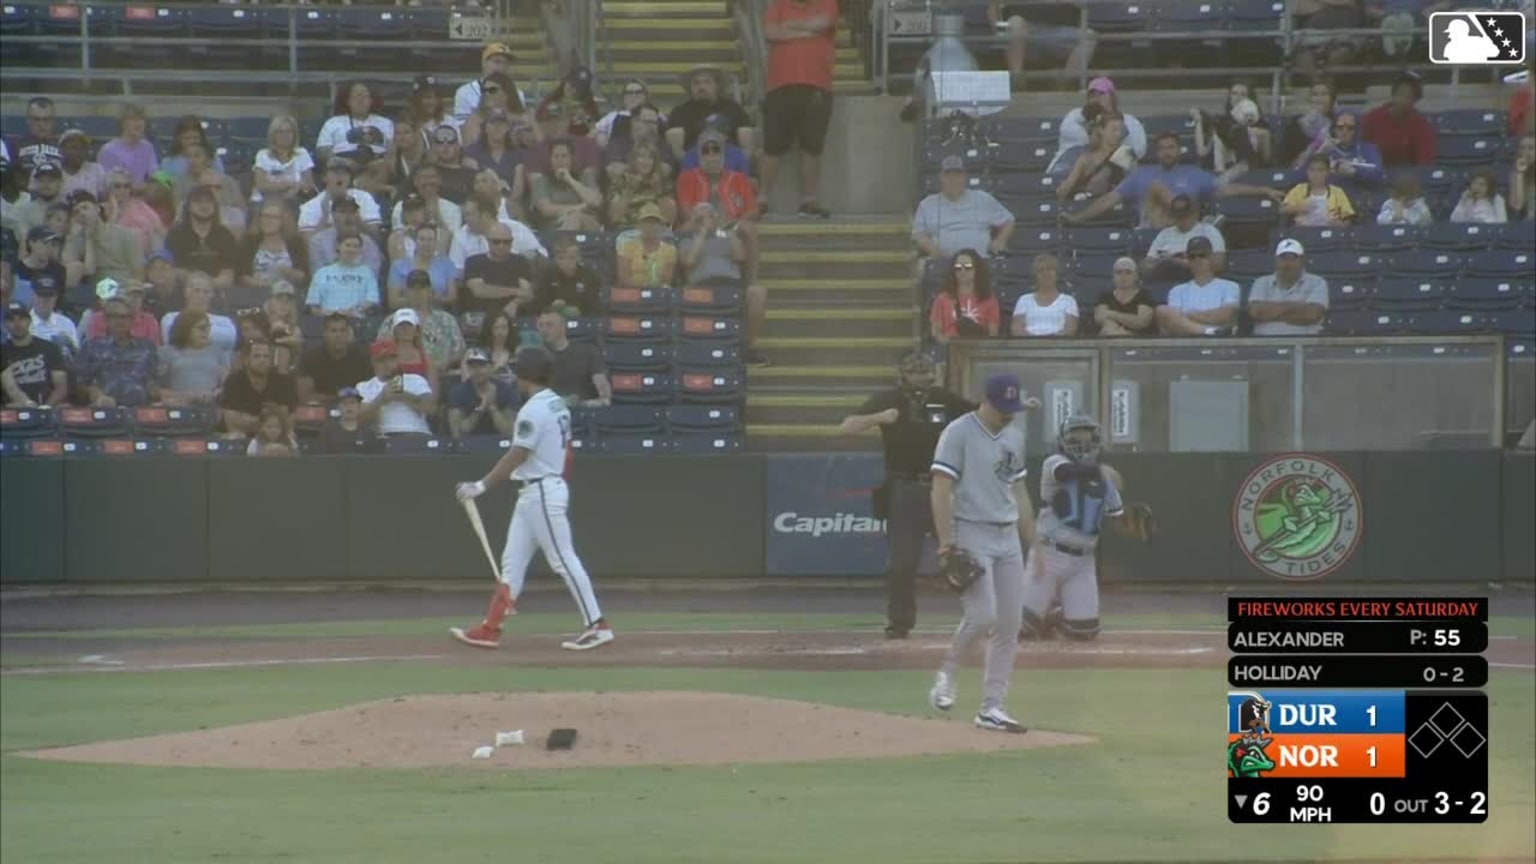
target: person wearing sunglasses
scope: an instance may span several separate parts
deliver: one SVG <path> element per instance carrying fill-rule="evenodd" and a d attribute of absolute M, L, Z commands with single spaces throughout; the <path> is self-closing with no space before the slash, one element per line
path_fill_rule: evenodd
<path fill-rule="evenodd" d="M 1203 236 L 1190 239 L 1185 255 L 1193 274 L 1191 279 L 1174 287 L 1169 294 L 1167 304 L 1157 308 L 1155 315 L 1161 334 L 1182 337 L 1228 335 L 1235 324 L 1240 303 L 1240 289 L 1236 282 L 1216 277 L 1212 259 L 1213 251 L 1211 241 Z"/>
<path fill-rule="evenodd" d="M 1001 320 L 999 302 L 991 287 L 989 271 L 983 257 L 975 249 L 964 249 L 953 256 L 941 290 L 934 298 L 929 314 L 930 334 L 935 343 L 944 344 L 955 338 L 995 337 L 999 334 Z"/>
<path fill-rule="evenodd" d="M 632 119 L 639 110 L 650 103 L 650 96 L 647 85 L 639 79 L 631 79 L 625 83 L 622 91 L 620 107 L 602 116 L 594 126 L 594 136 L 599 146 L 606 148 L 615 140 L 630 137 L 632 126 Z"/>
<path fill-rule="evenodd" d="M 458 125 L 463 125 L 478 108 L 481 102 L 484 80 L 494 74 L 511 74 L 514 56 L 510 48 L 504 43 L 496 42 L 485 45 L 481 53 L 481 71 L 479 77 L 462 85 L 456 90 L 453 102 L 453 116 Z M 519 90 L 518 97 L 523 104 L 527 103 L 527 96 Z"/>
<path fill-rule="evenodd" d="M 107 221 L 132 232 L 138 238 L 141 250 L 146 256 L 164 246 L 166 227 L 152 208 L 134 193 L 134 185 L 130 175 L 125 169 L 118 167 L 108 172 L 106 184 L 106 197 L 102 204 Z"/>
<path fill-rule="evenodd" d="M 1320 155 L 1328 158 L 1330 169 L 1330 182 L 1359 189 L 1383 186 L 1387 180 L 1380 150 L 1373 144 L 1360 138 L 1358 132 L 1359 116 L 1352 112 L 1340 111 L 1334 120 L 1327 134 L 1319 137 L 1297 162 L 1297 179 L 1304 177 L 1306 164 L 1314 156 Z"/>
<path fill-rule="evenodd" d="M 500 130 L 504 134 L 509 131 L 512 120 L 529 120 L 525 107 L 510 76 L 503 73 L 495 73 L 486 77 L 482 84 L 480 103 L 476 110 L 465 122 L 460 129 L 460 136 L 466 149 L 474 147 L 485 137 L 485 126 L 488 119 L 494 116 L 503 118 L 508 128 Z"/>

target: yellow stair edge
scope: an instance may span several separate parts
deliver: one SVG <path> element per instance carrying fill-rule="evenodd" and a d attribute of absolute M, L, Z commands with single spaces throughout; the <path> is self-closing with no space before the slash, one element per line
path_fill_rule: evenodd
<path fill-rule="evenodd" d="M 757 340 L 756 346 L 766 349 L 779 348 L 853 348 L 890 349 L 909 348 L 916 344 L 916 339 L 909 337 L 764 337 Z"/>
<path fill-rule="evenodd" d="M 875 308 L 853 307 L 838 308 L 834 307 L 787 309 L 770 308 L 767 312 L 768 320 L 791 321 L 888 321 L 916 320 L 916 309 L 907 307 L 879 307 Z"/>
<path fill-rule="evenodd" d="M 609 41 L 609 50 L 660 52 L 664 51 L 677 52 L 702 51 L 706 50 L 733 51 L 738 47 L 735 40 L 656 41 L 641 39 L 634 40 L 619 39 Z"/>
<path fill-rule="evenodd" d="M 748 405 L 760 407 L 809 408 L 845 408 L 850 411 L 860 406 L 867 397 L 856 395 L 826 394 L 747 394 Z"/>
<path fill-rule="evenodd" d="M 638 18 L 634 19 L 623 18 L 606 22 L 605 27 L 609 39 L 620 38 L 615 31 L 640 30 L 665 30 L 677 32 L 720 29 L 734 34 L 734 22 L 728 17 L 689 18 L 673 17 L 657 19 Z"/>
<path fill-rule="evenodd" d="M 772 278 L 760 280 L 767 291 L 810 291 L 833 292 L 838 290 L 851 291 L 874 291 L 904 289 L 909 287 L 910 280 L 904 277 L 883 279 L 830 279 L 808 278 Z"/>
<path fill-rule="evenodd" d="M 879 377 L 893 378 L 896 373 L 894 366 L 775 366 L 747 368 L 748 379 L 765 378 L 856 378 Z"/>
<path fill-rule="evenodd" d="M 763 251 L 760 256 L 761 264 L 833 263 L 864 264 L 893 263 L 906 263 L 911 256 L 903 250 L 807 250 L 803 251 Z"/>

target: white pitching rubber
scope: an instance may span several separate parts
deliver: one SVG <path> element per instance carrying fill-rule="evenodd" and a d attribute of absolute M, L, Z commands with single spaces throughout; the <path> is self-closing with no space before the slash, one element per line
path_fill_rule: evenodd
<path fill-rule="evenodd" d="M 507 732 L 497 732 L 495 740 L 496 746 L 520 745 L 524 744 L 524 735 L 523 730 L 516 730 Z"/>
<path fill-rule="evenodd" d="M 494 746 L 480 746 L 472 754 L 472 759 L 487 759 L 491 758 L 495 750 Z"/>

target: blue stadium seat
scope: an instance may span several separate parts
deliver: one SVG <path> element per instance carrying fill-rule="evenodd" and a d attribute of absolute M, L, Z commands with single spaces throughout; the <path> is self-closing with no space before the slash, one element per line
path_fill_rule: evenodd
<path fill-rule="evenodd" d="M 1372 303 L 1377 287 L 1376 280 L 1369 278 L 1333 280 L 1329 282 L 1331 308 L 1348 310 L 1366 308 Z"/>
<path fill-rule="evenodd" d="M 1533 252 L 1528 248 L 1524 250 L 1497 249 L 1476 255 L 1469 260 L 1465 275 L 1479 277 L 1520 278 L 1529 279 L 1534 271 Z"/>
<path fill-rule="evenodd" d="M 1441 250 L 1423 249 L 1394 254 L 1387 259 L 1387 268 L 1391 275 L 1418 278 L 1441 279 L 1450 279 L 1459 274 L 1463 267 L 1465 259 L 1458 253 Z"/>
<path fill-rule="evenodd" d="M 1413 169 L 1418 173 L 1422 191 L 1427 195 L 1432 194 L 1447 193 L 1454 190 L 1457 194 L 1466 187 L 1465 177 L 1458 171 L 1439 166 L 1431 167 L 1424 166 Z"/>
<path fill-rule="evenodd" d="M 1279 217 L 1279 206 L 1270 198 L 1243 197 L 1224 198 L 1217 202 L 1215 209 L 1227 221 L 1237 225 L 1267 225 L 1275 223 Z"/>
<path fill-rule="evenodd" d="M 1515 251 L 1527 251 L 1536 247 L 1536 220 L 1525 219 L 1504 225 L 1505 230 L 1503 236 L 1496 242 L 1497 248 Z"/>
<path fill-rule="evenodd" d="M 235 456 L 244 455 L 248 444 L 243 441 L 230 441 L 218 439 L 186 438 L 168 439 L 163 452 L 170 455 L 188 457 L 223 456 Z"/>
<path fill-rule="evenodd" d="M 672 300 L 671 290 L 663 288 L 632 288 L 610 287 L 604 289 L 602 293 L 603 308 L 611 314 L 624 315 L 656 315 L 663 314 L 669 310 Z"/>
<path fill-rule="evenodd" d="M 1382 261 L 1373 255 L 1350 251 L 1341 251 L 1309 256 L 1308 267 L 1311 271 L 1329 278 L 1356 278 L 1373 274 L 1380 268 Z"/>
<path fill-rule="evenodd" d="M 1328 333 L 1339 335 L 1388 335 L 1402 332 L 1405 328 L 1405 322 L 1398 316 L 1381 311 L 1363 310 L 1341 310 L 1330 310 L 1327 316 L 1325 328 Z"/>
<path fill-rule="evenodd" d="M 674 437 L 701 435 L 715 435 L 738 432 L 740 428 L 739 412 L 737 408 L 729 405 L 676 405 L 665 409 L 667 428 Z"/>
<path fill-rule="evenodd" d="M 1346 228 L 1323 227 L 1289 226 L 1283 231 L 1284 236 L 1298 240 L 1302 245 L 1308 255 L 1329 252 L 1344 248 L 1353 248 L 1351 232 Z"/>
<path fill-rule="evenodd" d="M 1008 142 L 1008 146 L 997 148 L 989 148 L 991 171 L 998 174 L 1021 172 L 1043 172 L 1049 165 L 1055 155 L 1057 143 L 1054 138 Z"/>
<path fill-rule="evenodd" d="M 567 319 L 566 323 L 567 337 L 574 341 L 595 341 L 606 325 L 603 319 L 584 317 Z"/>
<path fill-rule="evenodd" d="M 1491 136 L 1443 136 L 1439 139 L 1437 151 L 1437 162 L 1449 166 L 1469 166 L 1485 164 L 1495 160 L 1502 153 L 1503 143 L 1500 138 Z"/>
<path fill-rule="evenodd" d="M 1518 337 L 1506 339 L 1506 357 L 1512 360 L 1522 360 L 1527 361 L 1536 360 L 1536 337 L 1527 335 Z"/>
<path fill-rule="evenodd" d="M 7 408 L 0 411 L 0 437 L 10 439 L 49 438 L 57 435 L 59 418 L 57 412 L 49 408 Z"/>
<path fill-rule="evenodd" d="M 133 410 L 133 428 L 138 435 L 158 437 L 205 437 L 212 432 L 217 417 L 214 409 L 196 407 L 174 408 L 143 407 Z"/>
<path fill-rule="evenodd" d="M 679 308 L 683 313 L 726 314 L 739 314 L 742 308 L 744 295 L 742 288 L 736 285 L 703 285 L 686 287 L 680 293 Z"/>
<path fill-rule="evenodd" d="M 1390 225 L 1366 224 L 1355 228 L 1352 233 L 1353 247 L 1363 251 L 1377 253 L 1388 253 L 1412 250 L 1417 244 L 1421 229 L 1404 225 Z"/>
<path fill-rule="evenodd" d="M 992 179 L 992 193 L 1000 198 L 1033 198 L 1054 197 L 1056 193 L 1057 179 L 1048 174 L 1030 173 L 1013 173 L 1004 175 L 994 175 Z"/>
<path fill-rule="evenodd" d="M 615 342 L 605 346 L 603 351 L 605 364 L 612 370 L 627 372 L 668 372 L 671 366 L 673 352 L 671 346 L 639 343 Z"/>
<path fill-rule="evenodd" d="M 1274 272 L 1275 260 L 1271 249 L 1251 249 L 1232 251 L 1228 252 L 1225 276 L 1235 279 L 1241 278 L 1250 279 Z M 1315 263 L 1310 263 L 1309 268 L 1316 271 Z"/>
<path fill-rule="evenodd" d="M 1440 134 L 1445 135 L 1497 136 L 1503 134 L 1507 124 L 1507 115 L 1503 111 L 1483 109 L 1453 109 L 1428 115 Z"/>
<path fill-rule="evenodd" d="M 1434 224 L 1426 227 L 1419 238 L 1424 248 L 1457 251 L 1475 251 L 1485 249 L 1497 243 L 1506 233 L 1504 225 L 1468 223 L 1447 223 Z"/>
<path fill-rule="evenodd" d="M 35 53 L 32 44 L 25 44 L 15 41 L 15 37 L 33 36 L 36 32 L 36 24 L 33 6 L 26 4 L 7 4 L 0 5 L 0 64 L 7 66 L 25 66 L 33 64 Z M 8 122 L 2 127 L 8 130 L 24 128 L 22 124 L 12 124 Z"/>
<path fill-rule="evenodd" d="M 1490 322 L 1487 317 L 1479 313 L 1458 310 L 1440 309 L 1412 313 L 1408 318 L 1408 328 L 1412 333 L 1430 335 L 1466 335 L 1485 331 L 1490 328 Z"/>
<path fill-rule="evenodd" d="M 137 39 L 165 39 L 189 36 L 187 9 L 183 7 L 159 6 L 127 6 L 123 7 L 101 7 L 114 17 L 115 35 Z M 102 59 L 110 65 L 140 68 L 152 68 L 162 66 L 176 66 L 178 61 L 184 61 L 187 50 L 186 46 L 165 44 L 154 45 L 136 42 L 129 46 L 113 46 Z"/>
<path fill-rule="evenodd" d="M 1032 256 L 1043 252 L 1054 251 L 1061 242 L 1060 231 L 1056 228 L 1036 226 L 1021 226 L 1017 227 L 1009 240 L 1008 252 L 1015 255 Z"/>
<path fill-rule="evenodd" d="M 422 439 L 416 438 L 386 438 L 384 444 L 384 452 L 390 454 L 437 454 L 451 452 L 456 449 L 452 441 L 435 438 Z"/>
<path fill-rule="evenodd" d="M 1492 327 L 1502 333 L 1517 337 L 1529 337 L 1536 332 L 1536 309 L 1526 307 L 1517 309 L 1495 312 L 1491 317 L 1491 322 Z"/>
<path fill-rule="evenodd" d="M 1121 227 L 1082 227 L 1069 229 L 1065 234 L 1065 245 L 1079 255 L 1086 253 L 1097 253 L 1123 255 L 1129 253 L 1135 238 L 1135 231 Z"/>
<path fill-rule="evenodd" d="M 599 437 L 606 438 L 610 436 L 661 436 L 665 433 L 664 416 L 662 411 L 654 407 L 638 405 L 614 405 L 601 408 L 591 414 L 592 428 Z"/>
<path fill-rule="evenodd" d="M 60 408 L 58 412 L 60 434 L 68 438 L 94 438 L 121 437 L 130 433 L 130 415 L 127 410 L 120 408 Z"/>
<path fill-rule="evenodd" d="M 685 316 L 681 319 L 679 331 L 682 338 L 691 342 L 719 340 L 733 344 L 740 338 L 741 322 L 735 318 L 712 316 Z"/>
<path fill-rule="evenodd" d="M 466 435 L 455 442 L 455 452 L 479 455 L 491 455 L 504 453 L 512 447 L 510 439 L 493 434 Z"/>
<path fill-rule="evenodd" d="M 409 41 L 414 33 L 407 7 L 391 7 L 385 8 L 361 6 L 338 6 L 335 11 L 337 32 L 340 39 L 354 41 Z"/>
<path fill-rule="evenodd" d="M 745 384 L 741 370 L 724 367 L 689 368 L 679 367 L 677 377 L 679 401 L 689 403 L 734 403 L 742 400 Z"/>
<path fill-rule="evenodd" d="M 611 316 L 602 320 L 601 331 L 604 338 L 611 341 L 620 340 L 657 343 L 669 340 L 672 333 L 671 321 L 663 317 L 651 316 L 621 316 Z"/>
<path fill-rule="evenodd" d="M 1370 298 L 1370 308 L 1386 311 L 1397 312 L 1423 311 L 1438 309 L 1446 297 L 1450 286 L 1445 280 L 1435 279 L 1391 278 L 1380 280 Z"/>
<path fill-rule="evenodd" d="M 712 341 L 692 342 L 684 341 L 679 343 L 676 349 L 675 362 L 680 366 L 697 367 L 738 366 L 741 361 L 740 349 L 732 344 Z"/>
<path fill-rule="evenodd" d="M 1058 223 L 1061 209 L 1055 197 L 1017 197 L 998 200 L 1014 215 L 1018 226 L 1035 225 L 1054 225 Z M 1124 204 L 1116 208 L 1120 214 L 1120 219 L 1124 220 Z"/>
<path fill-rule="evenodd" d="M 1280 29 L 1286 6 L 1284 0 L 1232 0 L 1227 10 L 1226 16 L 1228 29 L 1235 31 L 1271 31 Z"/>
<path fill-rule="evenodd" d="M 190 36 L 195 38 L 224 40 L 239 39 L 259 39 L 265 35 L 264 21 L 267 11 L 256 5 L 220 5 L 193 6 L 186 8 L 186 19 Z M 197 64 L 211 68 L 242 69 L 261 65 L 262 48 L 254 45 L 232 45 L 222 41 L 216 45 L 188 45 L 187 51 Z"/>
<path fill-rule="evenodd" d="M 614 404 L 625 405 L 646 405 L 665 404 L 673 401 L 674 391 L 673 381 L 668 375 L 656 373 L 610 373 L 609 378 L 613 393 Z"/>
<path fill-rule="evenodd" d="M 1245 171 L 1236 177 L 1233 182 L 1243 185 L 1277 187 L 1287 187 L 1296 183 L 1296 174 L 1290 170 L 1277 168 L 1264 168 Z"/>
<path fill-rule="evenodd" d="M 651 453 L 666 452 L 671 449 L 671 440 L 659 435 L 611 435 L 599 439 L 603 452 L 612 453 Z"/>
<path fill-rule="evenodd" d="M 1448 293 L 1446 303 L 1448 308 L 1471 310 L 1497 311 L 1514 309 L 1531 302 L 1536 295 L 1536 276 L 1527 275 L 1523 280 L 1488 278 L 1465 278 L 1457 280 Z"/>
<path fill-rule="evenodd" d="M 977 129 L 992 138 L 1005 141 L 1048 138 L 1056 136 L 1059 132 L 1059 117 L 1038 117 L 993 115 L 978 121 Z"/>
<path fill-rule="evenodd" d="M 80 442 L 83 446 L 88 447 L 91 455 L 120 458 L 153 456 L 163 452 L 162 442 L 154 439 L 132 438 L 106 438 L 102 439 L 92 439 Z"/>
<path fill-rule="evenodd" d="M 271 118 L 259 116 L 229 118 L 226 122 L 227 132 L 230 138 L 246 143 L 258 145 L 258 149 L 266 147 L 268 131 L 271 122 Z M 234 7 L 248 9 L 253 7 Z"/>
<path fill-rule="evenodd" d="M 722 452 L 737 452 L 745 449 L 745 443 L 738 433 L 723 433 L 714 435 L 688 435 L 675 437 L 669 440 L 669 450 L 677 453 L 696 454 Z"/>

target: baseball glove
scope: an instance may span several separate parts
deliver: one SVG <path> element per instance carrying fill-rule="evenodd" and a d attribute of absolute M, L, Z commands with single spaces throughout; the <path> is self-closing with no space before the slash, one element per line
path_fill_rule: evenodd
<path fill-rule="evenodd" d="M 982 565 L 965 550 L 952 547 L 944 552 L 940 559 L 940 573 L 945 583 L 957 593 L 964 592 L 983 572 Z"/>
<path fill-rule="evenodd" d="M 1132 503 L 1126 505 L 1123 518 L 1126 533 L 1145 543 L 1150 543 L 1157 534 L 1157 526 L 1151 507 L 1144 503 Z"/>

